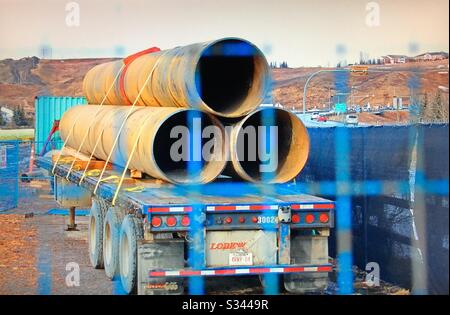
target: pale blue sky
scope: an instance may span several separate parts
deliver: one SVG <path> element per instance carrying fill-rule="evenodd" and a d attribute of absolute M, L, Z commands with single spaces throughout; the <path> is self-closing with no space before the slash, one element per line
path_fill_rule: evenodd
<path fill-rule="evenodd" d="M 358 60 L 360 51 L 365 52 L 372 58 L 385 54 L 414 54 L 413 47 L 419 52 L 449 50 L 449 0 L 380 0 L 376 1 L 356 0 L 193 0 L 77 0 L 80 7 L 80 25 L 76 27 L 66 26 L 66 0 L 0 0 L 0 59 L 11 57 L 16 58 L 41 54 L 41 46 L 51 46 L 53 58 L 73 58 L 123 56 L 151 46 L 158 46 L 162 49 L 229 36 L 243 37 L 253 42 L 263 50 L 270 61 L 287 60 L 290 66 L 334 65 L 339 59 Z M 370 2 L 378 3 L 380 10 L 380 26 L 371 27 L 366 24 L 367 11 L 365 6 Z M 337 46 L 344 48 L 345 56 L 339 56 L 336 51 Z"/>

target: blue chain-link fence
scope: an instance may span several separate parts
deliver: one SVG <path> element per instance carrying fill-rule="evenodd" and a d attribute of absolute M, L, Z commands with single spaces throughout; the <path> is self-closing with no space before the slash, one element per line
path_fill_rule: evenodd
<path fill-rule="evenodd" d="M 33 198 L 39 198 L 39 190 L 28 184 L 34 179 L 51 180 L 46 171 L 38 170 L 33 166 L 33 159 L 36 153 L 35 150 L 36 145 L 42 145 L 45 143 L 31 141 L 11 140 L 6 141 L 0 141 L 0 212 L 16 208 L 21 205 L 22 206 L 33 203 Z M 49 149 L 52 147 L 48 144 Z"/>
<path fill-rule="evenodd" d="M 19 170 L 19 146 L 20 142 L 16 141 L 1 141 L 0 144 L 0 211 L 3 211 L 17 207 L 18 200 Z"/>

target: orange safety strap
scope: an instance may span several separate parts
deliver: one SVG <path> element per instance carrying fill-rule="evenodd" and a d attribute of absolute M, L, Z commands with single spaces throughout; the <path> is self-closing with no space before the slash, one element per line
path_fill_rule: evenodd
<path fill-rule="evenodd" d="M 120 75 L 119 80 L 119 89 L 121 96 L 124 101 L 126 105 L 132 105 L 132 103 L 127 96 L 125 92 L 124 83 L 125 75 L 129 65 L 135 60 L 141 56 L 147 54 L 162 51 L 157 47 L 151 47 L 151 48 L 138 52 L 127 57 L 123 59 L 124 67 L 124 68 Z"/>

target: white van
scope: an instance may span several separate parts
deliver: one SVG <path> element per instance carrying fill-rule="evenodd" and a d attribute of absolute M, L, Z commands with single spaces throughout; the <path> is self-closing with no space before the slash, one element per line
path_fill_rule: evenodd
<path fill-rule="evenodd" d="M 346 115 L 346 124 L 349 125 L 358 125 L 358 116 L 355 114 L 348 114 L 350 115 Z"/>

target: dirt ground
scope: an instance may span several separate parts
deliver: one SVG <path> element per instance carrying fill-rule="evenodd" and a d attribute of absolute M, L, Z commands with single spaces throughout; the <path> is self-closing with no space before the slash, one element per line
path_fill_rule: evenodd
<path fill-rule="evenodd" d="M 26 191 L 19 201 L 19 207 L 0 214 L 0 295 L 11 294 L 15 295 L 52 294 L 63 295 L 120 294 L 117 284 L 107 279 L 103 270 L 97 270 L 92 268 L 89 263 L 87 238 L 88 216 L 77 216 L 78 231 L 66 231 L 68 217 L 61 215 L 52 215 L 47 213 L 49 209 L 58 208 L 58 204 L 54 201 L 47 182 L 33 182 L 22 189 Z M 205 279 L 205 293 L 210 294 L 262 294 L 263 290 L 257 276 L 250 277 L 210 277 Z M 364 282 L 365 274 L 354 267 L 355 281 L 355 294 L 410 294 L 407 290 L 382 282 L 381 286 L 376 288 L 369 288 Z M 71 286 L 67 284 L 66 279 L 72 280 L 71 273 L 74 263 L 79 266 L 80 273 L 79 286 Z M 331 273 L 328 288 L 320 294 L 336 294 L 336 273 Z"/>

